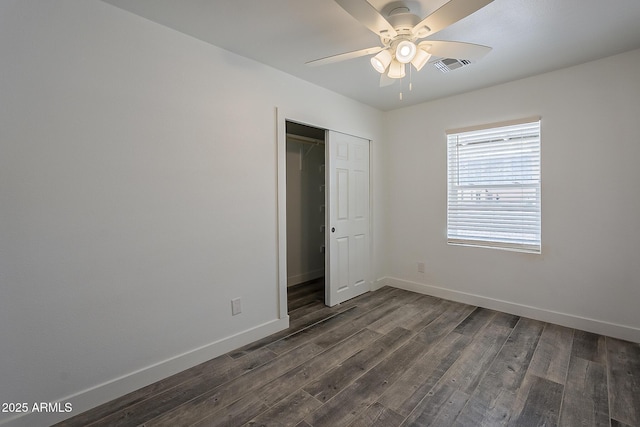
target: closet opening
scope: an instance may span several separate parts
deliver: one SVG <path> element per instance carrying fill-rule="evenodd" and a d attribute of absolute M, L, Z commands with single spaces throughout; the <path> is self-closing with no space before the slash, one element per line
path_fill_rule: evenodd
<path fill-rule="evenodd" d="M 311 309 L 315 306 L 325 303 L 325 264 L 326 201 L 325 194 L 326 178 L 325 167 L 326 161 L 325 130 L 286 120 L 286 249 L 287 271 L 287 304 L 289 313 L 299 310 Z"/>

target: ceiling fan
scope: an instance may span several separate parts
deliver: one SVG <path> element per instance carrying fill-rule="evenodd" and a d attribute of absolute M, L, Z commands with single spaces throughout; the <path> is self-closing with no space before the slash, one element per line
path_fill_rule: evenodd
<path fill-rule="evenodd" d="M 381 74 L 381 86 L 389 79 L 399 79 L 405 76 L 405 65 L 411 63 L 419 72 L 432 56 L 473 61 L 480 59 L 490 51 L 490 47 L 463 42 L 431 40 L 419 41 L 470 15 L 494 0 L 450 0 L 438 9 L 423 19 L 412 13 L 404 2 L 394 2 L 384 8 L 388 11 L 386 18 L 366 0 L 335 0 L 337 4 L 379 37 L 382 45 L 331 56 L 307 62 L 309 66 L 323 65 L 374 54 L 371 60 L 372 67 Z"/>

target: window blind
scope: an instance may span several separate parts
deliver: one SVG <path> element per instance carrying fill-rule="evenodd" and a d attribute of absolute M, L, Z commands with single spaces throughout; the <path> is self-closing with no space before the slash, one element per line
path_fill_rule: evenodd
<path fill-rule="evenodd" d="M 485 126 L 470 130 L 448 131 L 448 194 L 447 233 L 448 243 L 502 248 L 539 253 L 541 245 L 540 150 L 540 118 L 535 118 L 505 125 Z"/>

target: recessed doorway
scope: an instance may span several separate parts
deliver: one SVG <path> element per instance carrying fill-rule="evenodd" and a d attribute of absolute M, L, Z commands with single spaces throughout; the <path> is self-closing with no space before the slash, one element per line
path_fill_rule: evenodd
<path fill-rule="evenodd" d="M 288 317 L 288 291 L 290 287 L 324 278 L 324 301 L 317 301 L 331 307 L 370 290 L 371 243 L 370 152 L 371 141 L 360 137 L 299 122 L 277 109 L 278 179 L 277 209 L 278 213 L 278 283 L 279 317 Z M 317 155 L 324 163 L 309 164 L 312 155 Z M 303 178 L 305 172 L 318 171 L 316 177 Z M 288 179 L 297 173 L 300 177 L 299 183 Z M 296 140 L 297 145 L 287 144 L 288 140 Z M 298 235 L 293 231 L 293 227 L 299 227 Z M 302 185 L 307 182 L 313 182 L 309 187 Z M 324 258 L 324 269 L 320 262 Z"/>

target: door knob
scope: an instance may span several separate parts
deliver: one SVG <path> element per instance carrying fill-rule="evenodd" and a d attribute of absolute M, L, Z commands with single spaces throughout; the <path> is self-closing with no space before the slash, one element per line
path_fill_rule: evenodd
<path fill-rule="evenodd" d="M 335 227 L 332 227 L 331 230 L 332 233 L 335 232 Z"/>

